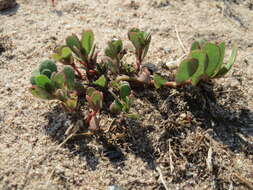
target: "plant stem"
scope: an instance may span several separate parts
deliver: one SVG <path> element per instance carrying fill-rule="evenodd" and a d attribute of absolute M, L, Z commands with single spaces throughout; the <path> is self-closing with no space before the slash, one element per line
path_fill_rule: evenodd
<path fill-rule="evenodd" d="M 81 79 L 83 79 L 83 77 L 81 73 L 78 69 L 76 65 L 74 64 L 76 63 L 72 63 L 71 65 L 73 68 L 78 74 Z"/>
<path fill-rule="evenodd" d="M 116 78 L 116 82 L 125 81 L 133 82 L 136 83 L 149 85 L 153 87 L 154 87 L 154 83 L 153 79 L 150 83 L 148 83 L 141 81 L 134 77 L 130 77 L 125 75 L 124 76 L 120 76 Z M 174 88 L 180 87 L 191 83 L 191 81 L 186 81 L 183 83 L 181 83 L 179 84 L 173 81 L 170 81 L 166 82 L 163 86 Z"/>

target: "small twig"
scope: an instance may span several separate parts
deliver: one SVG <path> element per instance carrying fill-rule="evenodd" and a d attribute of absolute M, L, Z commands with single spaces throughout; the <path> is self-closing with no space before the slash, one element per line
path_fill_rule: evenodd
<path fill-rule="evenodd" d="M 163 177 L 163 175 L 161 169 L 158 167 L 156 167 L 156 171 L 157 170 L 159 174 L 159 178 L 161 181 L 163 185 L 166 190 L 170 190 L 169 189 Z"/>
<path fill-rule="evenodd" d="M 179 43 L 185 54 L 187 53 L 187 51 L 184 45 L 183 44 L 177 29 L 177 27 L 175 24 L 175 29 L 178 41 L 179 41 Z"/>
<path fill-rule="evenodd" d="M 173 163 L 172 154 L 173 152 L 171 146 L 171 140 L 169 140 L 169 155 L 170 169 L 171 176 L 174 170 L 174 167 Z"/>
<path fill-rule="evenodd" d="M 253 185 L 250 181 L 236 173 L 234 173 L 234 175 L 239 181 L 245 185 L 251 190 L 253 190 Z"/>
<path fill-rule="evenodd" d="M 213 152 L 212 147 L 209 147 L 208 154 L 206 161 L 207 167 L 210 172 L 214 171 L 213 170 L 213 166 L 212 159 Z"/>
<path fill-rule="evenodd" d="M 50 174 L 48 180 L 46 184 L 47 187 L 48 185 L 49 184 L 52 177 L 56 169 L 56 167 L 55 167 Z"/>
<path fill-rule="evenodd" d="M 63 146 L 66 142 L 74 136 L 75 136 L 75 135 L 77 131 L 75 131 L 67 137 L 57 148 L 58 149 Z"/>

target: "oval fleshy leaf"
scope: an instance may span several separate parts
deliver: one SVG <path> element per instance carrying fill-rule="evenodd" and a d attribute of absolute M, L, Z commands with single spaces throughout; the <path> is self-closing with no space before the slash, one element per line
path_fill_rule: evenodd
<path fill-rule="evenodd" d="M 183 60 L 180 64 L 180 65 L 176 74 L 176 82 L 179 84 L 187 80 L 189 80 L 196 71 L 198 67 L 198 61 L 195 59 L 190 58 Z"/>
<path fill-rule="evenodd" d="M 41 73 L 44 69 L 48 69 L 49 70 L 53 73 L 53 72 L 57 72 L 57 66 L 56 65 L 53 61 L 49 60 L 46 60 L 42 62 L 39 67 L 39 72 Z"/>
<path fill-rule="evenodd" d="M 133 29 L 131 29 L 128 33 L 128 37 L 129 39 L 132 43 L 136 49 L 140 49 L 142 46 L 141 42 L 139 38 L 138 34 L 140 31 L 139 29 L 135 28 Z"/>
<path fill-rule="evenodd" d="M 88 87 L 90 88 L 87 88 L 86 94 L 91 97 L 94 91 L 96 91 L 96 89 L 92 87 Z"/>
<path fill-rule="evenodd" d="M 101 108 L 102 110 L 103 98 L 103 94 L 100 92 L 99 91 L 95 91 L 95 93 L 94 91 L 91 97 L 91 100 L 94 107 L 93 109 L 99 111 Z"/>
<path fill-rule="evenodd" d="M 130 86 L 128 82 L 124 81 L 125 82 L 121 82 L 120 85 L 120 98 L 123 99 L 131 94 L 131 90 Z"/>
<path fill-rule="evenodd" d="M 225 50 L 225 43 L 223 42 L 218 45 L 220 53 L 220 58 L 219 63 L 215 72 L 212 76 L 212 78 L 215 77 L 216 74 L 218 73 L 222 66 L 224 62 Z"/>
<path fill-rule="evenodd" d="M 67 86 L 69 90 L 73 90 L 74 89 L 75 81 L 75 74 L 73 69 L 71 68 L 73 67 L 67 66 L 65 67 L 64 67 L 63 71 L 66 77 L 66 80 Z"/>
<path fill-rule="evenodd" d="M 54 86 L 52 82 L 47 76 L 43 75 L 39 75 L 35 77 L 35 81 L 37 86 L 44 89 L 49 92 L 52 92 L 54 90 Z"/>
<path fill-rule="evenodd" d="M 48 100 L 52 100 L 54 99 L 53 95 L 52 95 L 49 93 L 44 89 L 34 85 L 35 86 L 33 86 L 29 88 L 29 92 L 34 96 L 41 99 Z"/>
<path fill-rule="evenodd" d="M 54 74 L 53 74 L 51 78 L 51 79 L 54 84 L 56 88 L 63 88 L 66 81 L 66 77 L 64 73 L 63 72 L 59 72 Z"/>
<path fill-rule="evenodd" d="M 207 67 L 205 72 L 210 78 L 213 75 L 219 66 L 220 60 L 220 48 L 217 46 L 211 43 L 206 43 L 203 48 L 203 49 L 207 54 L 208 60 Z"/>
<path fill-rule="evenodd" d="M 190 57 L 194 59 L 197 59 L 198 61 L 198 67 L 196 71 L 192 76 L 191 79 L 192 79 L 192 83 L 193 85 L 197 85 L 197 84 L 202 78 L 205 74 L 205 71 L 207 67 L 206 61 L 207 57 L 206 53 L 205 53 L 200 50 L 194 50 L 193 52 L 192 50 Z"/>
<path fill-rule="evenodd" d="M 114 101 L 110 106 L 110 108 L 109 108 L 111 113 L 115 114 L 119 114 L 122 110 L 122 106 L 123 108 L 122 104 L 115 100 Z"/>
<path fill-rule="evenodd" d="M 71 50 L 73 52 L 79 57 L 81 57 L 81 51 L 82 47 L 80 42 L 78 38 L 75 34 L 71 34 L 73 35 L 66 38 L 66 43 L 67 45 Z"/>
<path fill-rule="evenodd" d="M 232 66 L 235 62 L 237 55 L 237 48 L 233 48 L 232 53 L 230 57 L 229 62 L 221 67 L 221 68 L 218 72 L 213 78 L 218 78 L 223 76 L 230 70 Z"/>
<path fill-rule="evenodd" d="M 97 79 L 97 80 L 93 82 L 93 84 L 103 88 L 106 86 L 107 82 L 107 81 L 104 75 L 103 75 L 98 78 L 100 79 Z"/>
<path fill-rule="evenodd" d="M 81 42 L 82 46 L 85 51 L 86 56 L 88 56 L 90 53 L 93 46 L 94 40 L 94 34 L 92 30 L 85 30 L 84 32 L 83 30 Z"/>

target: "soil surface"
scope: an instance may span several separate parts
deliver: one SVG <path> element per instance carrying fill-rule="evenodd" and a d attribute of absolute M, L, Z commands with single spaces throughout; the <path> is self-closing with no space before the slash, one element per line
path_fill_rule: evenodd
<path fill-rule="evenodd" d="M 150 0 L 126 1 L 116 0 L 58 0 L 54 9 L 49 1 L 41 1 L 17 0 L 18 5 L 14 8 L 0 12 L 0 182 L 0 190 L 64 190 L 106 190 L 111 184 L 121 186 L 123 190 L 205 189 L 212 190 L 235 190 L 252 189 L 253 185 L 253 30 L 253 2 L 249 0 Z M 41 61 L 48 58 L 56 47 L 62 44 L 67 36 L 73 33 L 80 34 L 82 30 L 90 28 L 94 31 L 101 55 L 107 42 L 114 37 L 123 39 L 128 48 L 127 31 L 134 26 L 152 32 L 152 40 L 150 50 L 145 62 L 158 65 L 161 74 L 173 79 L 175 71 L 166 67 L 172 62 L 178 60 L 184 53 L 177 36 L 177 31 L 187 51 L 195 38 L 204 38 L 211 41 L 224 41 L 227 45 L 226 60 L 234 44 L 239 48 L 238 58 L 235 65 L 226 77 L 209 83 L 202 83 L 196 87 L 188 86 L 184 88 L 155 90 L 149 89 L 136 89 L 136 100 L 132 111 L 142 115 L 138 120 L 115 118 L 103 111 L 101 117 L 104 134 L 87 136 L 77 136 L 66 142 L 63 146 L 58 147 L 66 138 L 65 131 L 76 124 L 71 115 L 65 113 L 56 102 L 46 102 L 32 97 L 28 91 L 30 74 Z"/>

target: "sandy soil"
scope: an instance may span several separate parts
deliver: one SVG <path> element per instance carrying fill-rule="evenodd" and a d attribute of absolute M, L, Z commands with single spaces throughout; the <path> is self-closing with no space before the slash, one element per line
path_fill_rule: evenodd
<path fill-rule="evenodd" d="M 49 190 L 67 189 L 72 190 L 106 190 L 109 185 L 117 184 L 125 190 L 163 190 L 167 183 L 167 189 L 232 189 L 239 190 L 252 188 L 253 184 L 253 53 L 253 2 L 249 0 L 204 0 L 171 0 L 142 0 L 136 1 L 124 0 L 58 0 L 56 8 L 52 8 L 50 2 L 39 0 L 34 1 L 18 0 L 18 6 L 11 10 L 0 12 L 0 176 L 0 190 L 20 189 Z M 30 74 L 42 60 L 47 59 L 58 45 L 62 44 L 66 36 L 72 33 L 79 33 L 84 29 L 91 28 L 95 33 L 101 56 L 106 43 L 113 37 L 118 37 L 126 41 L 128 28 L 137 27 L 150 31 L 153 37 L 149 55 L 145 61 L 161 66 L 182 56 L 184 52 L 179 44 L 175 30 L 175 25 L 187 50 L 195 37 L 218 41 L 225 41 L 230 51 L 234 43 L 240 48 L 236 65 L 224 79 L 216 80 L 214 84 L 203 84 L 196 88 L 191 87 L 174 90 L 162 90 L 157 92 L 143 91 L 137 92 L 136 111 L 144 116 L 138 121 L 126 120 L 120 123 L 116 122 L 112 127 L 112 132 L 101 136 L 81 137 L 71 140 L 63 147 L 57 148 L 64 139 L 64 131 L 73 124 L 71 116 L 66 114 L 58 107 L 56 102 L 46 103 L 31 96 L 28 92 Z M 112 120 L 110 116 L 103 112 L 104 127 L 108 128 Z M 164 68 L 162 73 L 173 78 L 173 71 Z"/>

